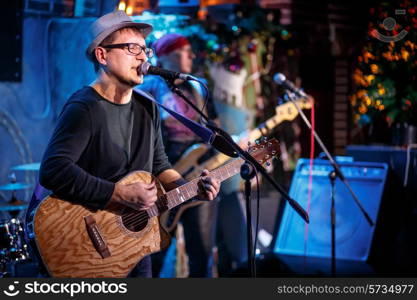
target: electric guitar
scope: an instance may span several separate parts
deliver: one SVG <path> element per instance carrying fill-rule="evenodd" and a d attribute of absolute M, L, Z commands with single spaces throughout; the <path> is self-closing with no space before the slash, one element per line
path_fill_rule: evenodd
<path fill-rule="evenodd" d="M 175 207 L 198 195 L 200 177 L 195 178 L 187 183 L 166 193 L 157 178 L 145 171 L 135 171 L 121 179 L 118 183 L 126 185 L 138 182 L 150 183 L 154 180 L 157 184 L 158 198 L 157 203 L 147 210 L 139 211 L 120 205 L 114 205 L 103 210 L 91 210 L 79 204 L 72 203 L 52 196 L 45 198 L 36 209 L 32 223 L 35 235 L 35 241 L 41 258 L 51 276 L 56 277 L 79 277 L 83 278 L 110 277 L 126 277 L 135 266 L 143 257 L 168 247 L 171 238 L 159 220 L 159 215 L 163 212 Z M 275 138 L 250 148 L 250 154 L 262 164 L 279 153 L 279 145 Z M 238 158 L 227 164 L 210 172 L 210 176 L 222 181 L 240 172 L 240 168 L 243 163 L 242 159 Z"/>
<path fill-rule="evenodd" d="M 216 154 L 203 162 L 200 161 L 203 156 L 210 150 L 210 146 L 206 144 L 195 144 L 187 149 L 177 163 L 172 167 L 176 170 L 187 180 L 199 176 L 204 169 L 212 170 L 224 164 L 232 158 L 221 153 Z M 244 133 L 240 135 L 240 139 L 247 138 L 250 140 L 254 140 L 258 139 L 262 136 L 266 136 L 270 134 L 271 130 L 284 121 L 293 121 L 298 115 L 298 111 L 292 102 L 287 102 L 287 103 L 277 106 L 275 115 L 259 126 L 248 133 Z M 181 216 L 186 209 L 202 204 L 205 201 L 193 201 L 183 205 L 174 212 L 166 212 L 171 215 L 164 215 L 162 219 L 165 227 L 170 232 L 174 230 Z M 305 100 L 296 100 L 297 105 L 302 109 L 311 109 L 312 102 Z"/>

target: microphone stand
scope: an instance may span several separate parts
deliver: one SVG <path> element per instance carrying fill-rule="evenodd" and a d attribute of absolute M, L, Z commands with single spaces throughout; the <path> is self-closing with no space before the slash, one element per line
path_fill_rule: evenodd
<path fill-rule="evenodd" d="M 299 106 L 292 95 L 287 94 L 286 93 L 287 97 L 295 106 L 298 112 L 302 118 L 309 129 L 313 131 L 314 138 L 319 145 L 322 150 L 333 167 L 337 177 L 343 182 L 348 189 L 354 199 L 355 202 L 359 208 L 366 219 L 370 226 L 374 226 L 374 222 L 364 208 L 362 204 L 356 195 L 353 191 L 350 185 L 347 181 L 340 168 L 318 135 L 315 130 L 312 130 L 311 124 L 304 113 Z"/>
<path fill-rule="evenodd" d="M 252 225 L 251 202 L 251 180 L 256 176 L 256 172 L 254 168 L 246 161 L 241 167 L 240 175 L 245 181 L 245 198 L 246 202 L 247 230 L 247 244 L 248 266 L 248 272 L 249 277 L 256 277 L 256 268 L 253 243 Z"/>
<path fill-rule="evenodd" d="M 335 242 L 336 234 L 336 230 L 335 226 L 336 222 L 335 194 L 335 180 L 338 176 L 348 189 L 352 196 L 355 202 L 366 219 L 370 226 L 374 226 L 374 223 L 353 191 L 350 185 L 347 181 L 340 168 L 318 135 L 315 130 L 312 129 L 311 124 L 304 113 L 298 105 L 291 93 L 286 93 L 286 98 L 290 100 L 295 106 L 298 112 L 302 118 L 309 129 L 312 130 L 315 139 L 320 146 L 320 147 L 325 154 L 334 170 L 329 173 L 329 177 L 331 185 L 331 208 L 330 212 L 331 220 L 331 273 L 333 277 L 335 277 L 336 271 L 336 247 Z"/>
<path fill-rule="evenodd" d="M 266 180 L 270 182 L 289 204 L 306 223 L 309 223 L 309 217 L 306 211 L 293 199 L 288 195 L 284 188 L 279 185 L 267 172 L 264 167 L 246 151 L 243 150 L 240 146 L 236 144 L 228 133 L 214 125 L 204 113 L 190 101 L 174 83 L 174 79 L 166 79 L 167 83 L 171 90 L 183 99 L 207 122 L 206 127 L 212 130 L 217 136 L 221 137 L 221 140 L 228 146 L 221 149 L 214 147 L 221 152 L 232 157 L 241 157 L 248 165 L 254 169 L 253 176 L 258 172 L 261 173 Z M 247 213 L 248 239 L 248 262 L 250 264 L 250 277 L 255 277 L 254 258 L 252 247 L 251 220 L 248 218 L 251 216 L 249 200 L 250 202 L 250 190 L 245 193 L 247 196 L 247 203 L 246 207 Z M 246 177 L 245 170 L 247 167 L 242 166 L 241 173 L 242 178 Z M 247 176 L 248 178 L 245 184 L 246 188 L 250 187 L 250 176 Z M 224 151 L 224 148 L 228 149 L 230 151 Z"/>

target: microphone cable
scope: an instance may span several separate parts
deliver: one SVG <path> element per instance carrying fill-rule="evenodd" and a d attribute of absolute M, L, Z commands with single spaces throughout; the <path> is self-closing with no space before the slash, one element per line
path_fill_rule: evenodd
<path fill-rule="evenodd" d="M 310 153 L 309 168 L 308 187 L 307 208 L 307 212 L 309 216 L 310 214 L 311 202 L 313 182 L 313 168 L 314 164 L 315 142 L 314 136 L 315 126 L 315 112 L 314 101 L 312 101 L 311 106 L 311 118 L 310 141 Z M 307 247 L 309 228 L 309 224 L 305 222 L 304 243 L 304 268 L 305 270 L 306 263 Z"/>

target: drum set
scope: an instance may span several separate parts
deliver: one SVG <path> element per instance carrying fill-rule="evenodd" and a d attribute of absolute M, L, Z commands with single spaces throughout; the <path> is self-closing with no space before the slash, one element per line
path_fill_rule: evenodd
<path fill-rule="evenodd" d="M 11 193 L 10 201 L 3 203 L 0 202 L 0 211 L 2 217 L 0 219 L 0 277 L 13 277 L 16 264 L 29 261 L 32 259 L 27 242 L 24 223 L 21 218 L 28 206 L 27 203 L 23 202 L 16 197 L 16 192 L 28 189 L 33 185 L 29 184 L 17 182 L 15 173 L 12 173 L 9 177 L 9 183 L 0 186 L 0 193 Z M 20 165 L 10 168 L 14 171 L 39 171 L 40 163 L 33 163 L 31 164 Z"/>

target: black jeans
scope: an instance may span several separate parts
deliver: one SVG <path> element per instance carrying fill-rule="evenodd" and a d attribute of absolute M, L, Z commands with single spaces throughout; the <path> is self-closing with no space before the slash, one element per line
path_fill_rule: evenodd
<path fill-rule="evenodd" d="M 180 221 L 184 228 L 184 235 L 186 247 L 186 251 L 189 258 L 189 277 L 211 277 L 213 261 L 212 250 L 214 246 L 215 242 L 217 211 L 217 201 L 211 201 L 198 206 L 188 208 L 181 216 Z M 179 160 L 184 151 L 194 143 L 168 142 L 166 148 L 166 152 L 171 163 L 174 164 Z M 165 251 L 152 255 L 153 276 L 158 276 L 163 264 L 166 253 Z"/>
<path fill-rule="evenodd" d="M 146 256 L 135 266 L 129 274 L 128 277 L 131 278 L 133 277 L 150 278 L 152 277 L 152 267 L 151 258 L 150 256 Z"/>

